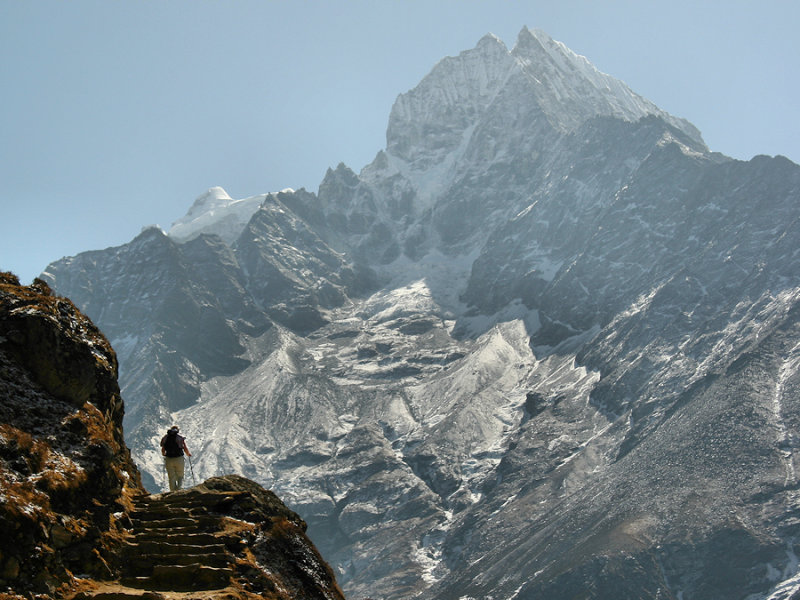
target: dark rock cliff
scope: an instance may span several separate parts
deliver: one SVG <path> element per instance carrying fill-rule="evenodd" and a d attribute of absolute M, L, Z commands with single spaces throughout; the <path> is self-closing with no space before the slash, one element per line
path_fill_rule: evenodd
<path fill-rule="evenodd" d="M 0 586 L 18 592 L 53 593 L 59 585 L 71 581 L 73 572 L 99 578 L 110 576 L 108 543 L 118 530 L 114 514 L 124 511 L 131 495 L 143 493 L 138 472 L 122 439 L 123 406 L 117 383 L 117 361 L 115 353 L 99 330 L 66 299 L 53 296 L 45 284 L 38 280 L 31 287 L 22 287 L 14 275 L 0 274 L 0 497 Z"/>

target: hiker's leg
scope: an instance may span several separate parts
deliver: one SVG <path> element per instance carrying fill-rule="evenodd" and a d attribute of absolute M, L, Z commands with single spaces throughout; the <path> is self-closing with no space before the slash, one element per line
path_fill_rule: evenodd
<path fill-rule="evenodd" d="M 175 459 L 176 463 L 176 489 L 182 489 L 183 479 L 184 478 L 185 460 L 183 456 L 182 456 Z"/>
<path fill-rule="evenodd" d="M 180 481 L 182 478 L 183 467 L 181 458 L 181 464 L 178 464 L 178 458 L 169 457 L 165 460 L 170 492 L 180 489 Z M 180 480 L 179 477 L 179 472 L 180 474 Z"/>

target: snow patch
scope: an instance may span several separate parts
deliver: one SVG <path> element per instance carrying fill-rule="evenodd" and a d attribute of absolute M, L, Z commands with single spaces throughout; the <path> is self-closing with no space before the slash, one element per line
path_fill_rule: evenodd
<path fill-rule="evenodd" d="M 794 550 L 794 539 L 787 540 L 787 555 L 788 561 L 786 566 L 782 572 L 777 569 L 771 564 L 766 564 L 767 572 L 767 576 L 770 580 L 779 582 L 771 591 L 768 596 L 756 595 L 750 595 L 745 600 L 790 600 L 796 597 L 796 593 L 800 591 L 800 572 L 797 571 L 800 566 L 800 561 Z"/>
<path fill-rule="evenodd" d="M 468 146 L 477 125 L 473 123 L 462 131 L 459 145 L 432 165 L 419 170 L 405 160 L 387 153 L 390 168 L 400 173 L 414 186 L 416 193 L 414 208 L 417 214 L 422 214 L 433 207 L 437 201 L 453 182 L 456 172 L 456 167 L 460 162 Z"/>

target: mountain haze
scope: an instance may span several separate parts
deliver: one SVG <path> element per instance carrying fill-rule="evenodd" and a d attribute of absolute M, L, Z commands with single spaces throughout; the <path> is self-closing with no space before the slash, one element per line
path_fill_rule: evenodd
<path fill-rule="evenodd" d="M 128 244 L 56 261 L 41 276 L 59 293 L 68 296 L 99 325 L 118 353 L 127 440 L 147 486 L 155 490 L 163 479 L 157 440 L 169 424 L 181 423 L 201 477 L 236 472 L 270 487 L 309 523 L 308 531 L 350 598 L 730 598 L 779 600 L 800 590 L 798 482 L 794 458 L 798 427 L 800 167 L 781 157 L 736 161 L 709 150 L 694 125 L 666 113 L 542 32 L 525 28 L 512 49 L 488 34 L 472 49 L 440 61 L 417 87 L 399 96 L 389 115 L 386 147 L 358 174 L 342 163 L 327 172 L 316 193 L 292 189 L 235 202 L 220 188 L 209 190 L 169 232 L 149 227 Z"/>

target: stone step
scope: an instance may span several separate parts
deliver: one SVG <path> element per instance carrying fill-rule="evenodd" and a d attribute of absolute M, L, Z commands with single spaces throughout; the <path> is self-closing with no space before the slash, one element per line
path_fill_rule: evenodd
<path fill-rule="evenodd" d="M 155 565 L 152 574 L 148 576 L 136 576 L 123 578 L 122 583 L 127 586 L 135 588 L 162 591 L 183 591 L 223 589 L 229 585 L 234 574 L 234 570 L 230 568 L 218 568 L 195 564 L 190 565 Z"/>
<path fill-rule="evenodd" d="M 184 555 L 183 554 L 173 555 L 148 554 L 135 557 L 130 560 L 126 565 L 126 574 L 130 576 L 148 576 L 152 574 L 156 566 L 185 566 L 194 565 L 218 568 L 230 568 L 232 564 L 231 558 L 227 554 L 210 553 L 206 554 Z"/>
<path fill-rule="evenodd" d="M 152 532 L 164 534 L 171 532 L 181 533 L 196 532 L 206 534 L 216 532 L 222 530 L 222 523 L 218 521 L 206 523 L 201 526 L 196 523 L 172 526 L 146 526 L 139 524 L 134 524 L 133 528 L 129 530 L 131 534 L 135 534 L 143 532 Z"/>
<path fill-rule="evenodd" d="M 215 504 L 206 504 L 200 501 L 184 502 L 155 502 L 134 504 L 134 510 L 138 511 L 159 512 L 182 511 L 200 510 L 207 509 Z"/>
<path fill-rule="evenodd" d="M 144 496 L 134 499 L 133 503 L 137 508 L 142 507 L 154 507 L 158 508 L 163 507 L 208 507 L 217 505 L 222 503 L 233 502 L 236 498 L 248 495 L 248 492 L 207 492 L 191 491 L 193 492 L 175 493 L 171 493 L 161 496 Z"/>
<path fill-rule="evenodd" d="M 151 541 L 145 541 L 126 545 L 123 549 L 123 555 L 130 558 L 139 555 L 144 554 L 170 556 L 175 555 L 191 555 L 222 554 L 226 553 L 226 545 L 218 543 L 208 544 L 172 543 L 167 542 Z"/>
<path fill-rule="evenodd" d="M 219 529 L 222 522 L 220 517 L 211 515 L 202 515 L 192 517 L 188 516 L 184 517 L 176 517 L 164 519 L 155 519 L 143 520 L 136 518 L 131 518 L 134 530 L 141 529 L 149 529 L 147 530 L 159 529 L 190 528 L 188 527 L 209 529 L 210 528 Z"/>
<path fill-rule="evenodd" d="M 132 559 L 128 564 L 139 567 L 144 566 L 148 566 L 152 568 L 155 564 L 172 565 L 184 565 L 197 564 L 219 568 L 228 567 L 234 562 L 231 556 L 225 553 L 210 552 L 205 554 L 183 555 L 144 554 Z"/>
<path fill-rule="evenodd" d="M 157 592 L 150 591 L 139 589 L 127 589 L 121 586 L 114 586 L 118 588 L 113 591 L 104 590 L 81 592 L 73 597 L 73 600 L 164 600 L 164 596 Z"/>
<path fill-rule="evenodd" d="M 142 541 L 165 541 L 163 542 L 182 540 L 182 543 L 192 543 L 192 538 L 197 543 L 214 543 L 220 541 L 212 538 L 216 537 L 212 531 L 199 531 L 193 528 L 181 528 L 179 529 L 145 530 L 140 530 L 135 532 L 130 535 L 129 541 L 137 542 Z"/>
<path fill-rule="evenodd" d="M 158 531 L 146 530 L 135 532 L 131 535 L 129 541 L 136 542 L 155 542 L 196 545 L 219 544 L 223 544 L 227 543 L 230 536 L 219 536 L 210 531 L 202 531 L 191 529 L 185 529 L 181 530 L 162 530 Z"/>
<path fill-rule="evenodd" d="M 155 543 L 149 542 L 137 543 L 139 544 L 130 545 L 124 550 L 123 556 L 129 561 L 136 560 L 138 556 L 146 555 L 163 557 L 162 561 L 168 564 L 175 561 L 170 557 L 182 556 L 191 557 L 214 556 L 227 556 L 227 547 L 220 545 L 194 545 L 175 543 L 177 544 L 159 542 Z"/>
<path fill-rule="evenodd" d="M 178 592 L 222 589 L 228 586 L 234 573 L 232 556 L 225 547 L 239 542 L 238 538 L 222 533 L 224 516 L 209 514 L 209 510 L 234 502 L 239 493 L 212 493 L 187 491 L 154 496 L 143 496 L 134 500 L 134 509 L 128 516 L 133 527 L 123 553 L 126 558 L 122 583 L 137 590 L 153 590 Z"/>
<path fill-rule="evenodd" d="M 159 520 L 167 518 L 182 517 L 188 517 L 208 514 L 201 508 L 166 507 L 160 508 L 137 508 L 129 514 L 130 518 L 144 521 L 155 520 Z"/>

